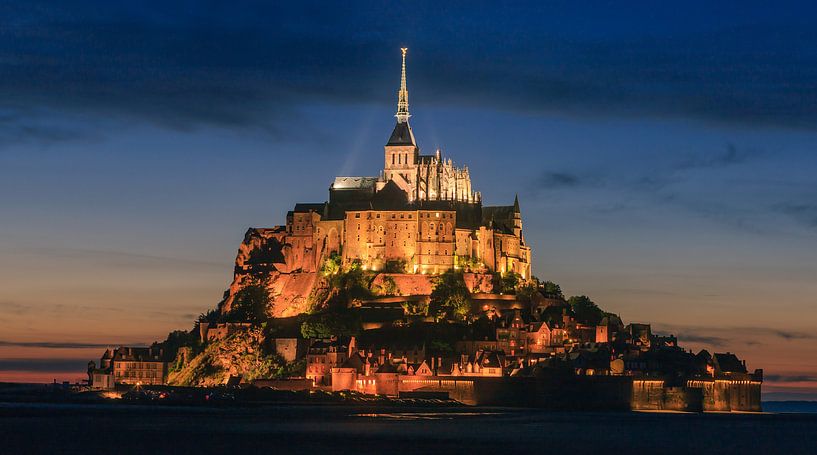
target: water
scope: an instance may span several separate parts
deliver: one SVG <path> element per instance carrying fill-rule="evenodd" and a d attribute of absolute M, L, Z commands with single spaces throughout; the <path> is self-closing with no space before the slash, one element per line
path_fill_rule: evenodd
<path fill-rule="evenodd" d="M 817 453 L 817 414 L 561 413 L 513 409 L 464 407 L 443 409 L 332 405 L 271 405 L 256 407 L 219 408 L 139 405 L 16 404 L 0 404 L 0 453 L 176 453 L 215 454 L 226 455 L 250 453 L 523 453 L 661 453 L 784 453 L 788 455 Z"/>

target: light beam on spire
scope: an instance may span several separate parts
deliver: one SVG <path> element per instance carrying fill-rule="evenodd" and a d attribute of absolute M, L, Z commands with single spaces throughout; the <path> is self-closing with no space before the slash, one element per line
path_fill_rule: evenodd
<path fill-rule="evenodd" d="M 402 56 L 402 68 L 400 89 L 398 93 L 398 108 L 395 116 L 400 123 L 406 123 L 410 115 L 408 109 L 408 93 L 406 79 L 406 58 L 407 48 L 401 48 Z"/>

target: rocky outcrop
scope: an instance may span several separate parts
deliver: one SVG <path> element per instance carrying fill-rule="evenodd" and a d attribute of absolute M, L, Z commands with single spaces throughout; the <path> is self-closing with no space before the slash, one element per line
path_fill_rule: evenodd
<path fill-rule="evenodd" d="M 178 368 L 168 372 L 168 384 L 182 386 L 212 386 L 225 384 L 229 378 L 239 376 L 245 381 L 269 377 L 285 363 L 279 356 L 268 353 L 264 346 L 264 337 L 261 328 L 257 327 L 238 332 L 227 338 L 209 342 L 203 352 L 188 361 L 178 363 Z"/>
<path fill-rule="evenodd" d="M 229 312 L 236 293 L 248 284 L 257 281 L 264 283 L 271 299 L 270 316 L 277 317 L 285 317 L 300 314 L 308 310 L 310 305 L 309 299 L 319 281 L 319 275 L 315 270 L 314 261 L 306 255 L 293 253 L 292 245 L 286 242 L 287 236 L 285 228 L 280 226 L 273 228 L 258 229 L 252 228 L 247 231 L 236 256 L 233 281 L 225 294 L 225 300 L 221 307 L 222 312 Z M 301 248 L 299 252 L 308 250 Z"/>

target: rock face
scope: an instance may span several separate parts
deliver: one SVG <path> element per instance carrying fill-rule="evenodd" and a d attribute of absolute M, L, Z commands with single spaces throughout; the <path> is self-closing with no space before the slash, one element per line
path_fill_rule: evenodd
<path fill-rule="evenodd" d="M 254 282 L 263 282 L 271 298 L 270 317 L 285 317 L 294 316 L 308 311 L 314 302 L 309 301 L 314 295 L 326 294 L 328 283 L 319 270 L 325 254 L 326 249 L 314 247 L 312 236 L 293 235 L 284 225 L 279 227 L 259 229 L 253 228 L 248 230 L 238 250 L 234 270 L 234 277 L 221 308 L 222 312 L 229 312 L 236 294 L 245 286 Z M 382 286 L 384 277 L 389 276 L 394 281 L 399 295 L 429 295 L 433 288 L 433 275 L 405 273 L 381 273 L 371 282 L 372 286 Z M 492 292 L 492 276 L 488 273 L 468 273 L 463 274 L 469 290 L 483 293 Z"/>
<path fill-rule="evenodd" d="M 324 280 L 319 279 L 319 275 L 316 270 L 316 262 L 310 246 L 299 246 L 295 252 L 285 228 L 279 227 L 264 229 L 250 228 L 238 250 L 235 264 L 233 280 L 225 296 L 221 311 L 229 312 L 236 294 L 242 287 L 256 280 L 264 283 L 269 293 L 272 303 L 269 315 L 275 317 L 285 317 L 304 313 L 309 307 L 309 297 L 316 287 L 325 286 Z"/>
<path fill-rule="evenodd" d="M 182 386 L 212 386 L 225 384 L 231 376 L 240 376 L 247 381 L 261 377 L 268 377 L 284 363 L 280 357 L 268 353 L 264 346 L 264 337 L 261 328 L 249 328 L 221 340 L 215 340 L 208 343 L 204 351 L 188 361 L 178 362 L 178 367 L 168 373 L 168 384 Z"/>

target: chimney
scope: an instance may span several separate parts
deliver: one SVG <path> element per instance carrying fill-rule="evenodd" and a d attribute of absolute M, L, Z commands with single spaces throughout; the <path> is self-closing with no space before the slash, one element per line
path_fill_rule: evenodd
<path fill-rule="evenodd" d="M 357 349 L 355 336 L 351 336 L 349 343 L 347 357 L 351 358 L 353 354 L 354 353 L 355 353 Z"/>

